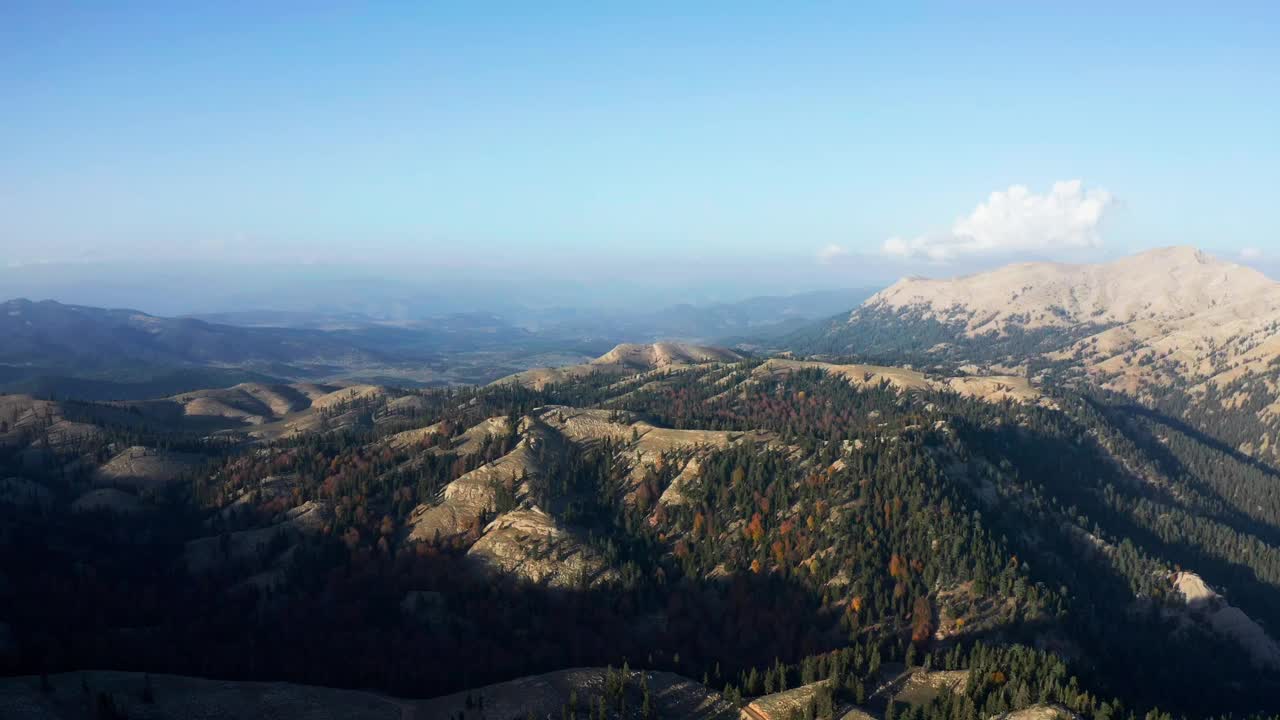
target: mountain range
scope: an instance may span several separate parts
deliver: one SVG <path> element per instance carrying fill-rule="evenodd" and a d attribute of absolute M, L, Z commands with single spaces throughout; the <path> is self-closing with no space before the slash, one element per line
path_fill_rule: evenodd
<path fill-rule="evenodd" d="M 1102 265 L 1022 264 L 951 280 L 906 279 L 827 319 L 776 335 L 777 324 L 731 348 L 696 342 L 626 342 L 588 353 L 590 341 L 485 315 L 450 315 L 418 327 L 346 316 L 307 327 L 245 326 L 46 303 L 8 302 L 2 313 L 7 373 L 50 367 L 69 373 L 137 367 L 180 368 L 189 383 L 217 372 L 218 384 L 160 392 L 162 385 L 117 384 L 118 398 L 0 394 L 0 674 L 0 709 L 6 717 L 180 717 L 274 703 L 280 717 L 604 717 L 1017 719 L 1270 713 L 1280 692 L 1280 470 L 1276 454 L 1276 283 L 1190 248 L 1169 248 Z M 511 345 L 510 353 L 463 383 L 456 367 Z M 440 387 L 407 386 L 400 374 L 434 363 Z"/>
<path fill-rule="evenodd" d="M 1202 426 L 1207 418 L 1237 446 L 1249 453 L 1276 453 L 1273 431 L 1280 420 L 1280 284 L 1251 268 L 1220 260 L 1188 246 L 1157 249 L 1098 266 L 1034 263 L 1010 265 L 990 272 L 947 280 L 907 278 L 879 292 L 851 312 L 790 335 L 782 344 L 800 354 L 851 355 L 897 363 L 1015 373 L 1044 382 L 1084 384 L 1125 395 Z"/>

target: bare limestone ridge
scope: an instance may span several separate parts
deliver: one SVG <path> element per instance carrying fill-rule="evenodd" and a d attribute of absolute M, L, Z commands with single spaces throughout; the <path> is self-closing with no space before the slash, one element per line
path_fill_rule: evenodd
<path fill-rule="evenodd" d="M 483 568 L 499 576 L 517 577 L 529 582 L 553 588 L 577 589 L 588 588 L 618 580 L 620 575 L 601 554 L 558 523 L 556 519 L 541 509 L 534 507 L 529 509 L 519 509 L 502 515 L 485 527 L 482 537 L 468 550 L 468 555 L 478 561 Z"/>
<path fill-rule="evenodd" d="M 518 431 L 521 437 L 514 450 L 502 457 L 462 476 L 445 487 L 438 502 L 424 504 L 415 509 L 410 519 L 411 540 L 429 540 L 461 534 L 474 526 L 487 511 L 492 509 L 497 493 L 497 482 L 511 484 L 517 500 L 525 498 L 528 489 L 516 481 L 525 477 L 537 477 L 546 471 L 545 463 L 549 453 L 561 452 L 566 441 L 586 446 L 606 439 L 616 444 L 619 459 L 629 464 L 632 483 L 638 483 L 649 469 L 674 453 L 691 453 L 697 450 L 723 449 L 740 442 L 768 442 L 768 433 L 669 429 L 657 427 L 627 414 L 605 410 L 547 406 L 521 421 Z M 485 437 L 509 432 L 506 418 L 492 418 L 468 430 L 454 440 L 453 451 L 463 453 L 474 450 Z M 419 430 L 392 436 L 391 443 L 401 444 L 420 439 Z M 680 461 L 693 462 L 692 454 Z"/>
<path fill-rule="evenodd" d="M 594 374 L 614 375 L 618 376 L 640 374 L 654 371 L 679 369 L 703 364 L 736 362 L 744 358 L 742 354 L 727 349 L 668 342 L 659 342 L 650 344 L 621 344 L 605 354 L 587 363 L 556 368 L 542 368 L 525 371 L 499 379 L 494 384 L 516 383 L 536 389 L 542 389 L 551 385 Z"/>
<path fill-rule="evenodd" d="M 44 436 L 39 444 L 55 450 L 75 445 L 83 441 L 93 440 L 102 434 L 94 423 L 79 419 L 73 420 L 68 418 L 66 409 L 62 403 L 20 394 L 16 395 L 0 395 L 0 447 L 12 446 L 30 441 L 30 435 L 39 434 Z M 124 414 L 109 408 L 100 408 L 103 415 L 114 416 Z"/>
<path fill-rule="evenodd" d="M 894 702 L 918 706 L 925 705 L 944 693 L 962 693 L 971 674 L 967 670 L 949 671 L 929 671 L 918 669 L 910 672 L 892 697 Z"/>
<path fill-rule="evenodd" d="M 581 409 L 563 406 L 548 406 L 535 411 L 541 420 L 574 442 L 583 445 L 609 440 L 618 448 L 618 457 L 630 465 L 629 477 L 633 485 L 642 481 L 648 470 L 666 461 L 664 457 L 681 456 L 676 461 L 696 469 L 696 451 L 721 450 L 743 442 L 752 443 L 768 443 L 771 439 L 770 433 L 676 429 L 658 427 L 630 413 L 598 409 Z"/>
<path fill-rule="evenodd" d="M 450 452 L 477 451 L 485 439 L 516 432 L 515 446 L 510 452 L 465 474 L 445 486 L 438 499 L 418 505 L 408 519 L 408 540 L 425 543 L 468 535 L 476 538 L 467 553 L 479 571 L 553 588 L 588 588 L 618 580 L 619 574 L 579 533 L 530 501 L 530 482 L 547 475 L 572 445 L 587 447 L 606 441 L 613 444 L 616 458 L 627 465 L 629 486 L 622 488 L 627 502 L 637 502 L 635 493 L 650 471 L 668 462 L 679 463 L 680 472 L 660 498 L 649 497 L 645 503 L 680 504 L 680 488 L 698 472 L 698 455 L 742 443 L 769 443 L 769 433 L 669 429 L 657 427 L 626 412 L 556 406 L 535 409 L 512 429 L 507 418 L 489 418 L 450 440 Z M 437 428 L 432 425 L 430 434 L 412 430 L 389 437 L 391 445 L 406 448 L 433 436 Z M 504 487 L 515 507 L 498 508 L 498 498 Z"/>
<path fill-rule="evenodd" d="M 500 483 L 506 484 L 517 500 L 524 499 L 529 491 L 526 479 L 539 476 L 548 471 L 547 459 L 563 454 L 563 438 L 539 421 L 526 418 L 517 430 L 521 436 L 515 448 L 504 456 L 463 475 L 445 486 L 438 503 L 423 503 L 414 509 L 409 518 L 410 540 L 425 541 L 455 536 L 476 528 L 486 513 L 494 509 Z M 487 421 L 481 424 L 485 430 L 495 426 Z"/>
<path fill-rule="evenodd" d="M 1174 574 L 1172 579 L 1174 590 L 1184 601 L 1191 618 L 1207 625 L 1212 631 L 1237 642 L 1248 654 L 1255 666 L 1280 669 L 1280 646 L 1260 625 L 1238 608 L 1232 606 L 1197 574 L 1183 571 Z"/>
<path fill-rule="evenodd" d="M 1079 720 L 1079 716 L 1065 707 L 1054 704 L 1039 704 L 1031 707 L 994 716 L 989 720 Z"/>
<path fill-rule="evenodd" d="M 740 715 L 741 720 L 787 720 L 794 717 L 814 717 L 814 710 L 824 692 L 830 699 L 829 682 L 824 680 L 795 688 L 759 697 L 742 708 Z"/>
<path fill-rule="evenodd" d="M 949 390 L 958 394 L 990 402 L 1012 401 L 1022 403 L 1046 403 L 1041 394 L 1025 377 L 1010 375 L 969 375 L 938 379 L 928 377 L 923 373 L 906 368 L 863 364 L 838 364 L 816 361 L 805 361 L 782 358 L 770 358 L 753 370 L 754 378 L 779 377 L 801 370 L 816 369 L 843 378 L 856 387 L 865 388 L 887 385 L 901 392 L 924 390 Z"/>
<path fill-rule="evenodd" d="M 1091 322 L 1164 321 L 1196 317 L 1210 311 L 1255 309 L 1277 300 L 1277 284 L 1253 269 L 1219 260 L 1192 247 L 1170 247 L 1146 252 L 1105 264 L 1075 265 L 1055 263 L 1023 263 L 1010 265 L 988 272 L 947 280 L 906 278 L 870 298 L 865 304 L 901 308 L 923 306 L 933 317 L 947 317 L 951 308 L 962 308 L 968 315 L 966 325 L 970 332 L 978 333 L 1015 324 L 1023 327 L 1062 326 Z"/>
<path fill-rule="evenodd" d="M 451 438 L 444 449 L 450 452 L 466 455 L 478 452 L 488 437 L 507 435 L 514 431 L 508 418 L 504 416 L 487 419 Z M 395 449 L 410 449 L 435 438 L 445 430 L 440 422 L 426 427 L 400 432 L 386 438 L 386 442 Z"/>
<path fill-rule="evenodd" d="M 850 316 L 850 323 L 861 321 L 869 310 L 902 313 L 955 328 L 968 338 L 1050 329 L 1085 330 L 1048 354 L 1048 358 L 1073 362 L 1117 391 L 1136 392 L 1143 383 L 1174 377 L 1185 381 L 1222 383 L 1266 368 L 1280 353 L 1280 284 L 1253 269 L 1221 260 L 1191 247 L 1171 247 L 1146 252 L 1105 264 L 1019 263 L 988 272 L 952 279 L 907 278 L 876 294 Z"/>
<path fill-rule="evenodd" d="M 659 342 L 650 344 L 620 344 L 604 355 L 591 362 L 592 365 L 616 365 L 641 371 L 675 366 L 700 364 L 716 362 L 734 362 L 743 358 L 741 354 L 728 349 L 668 342 Z"/>

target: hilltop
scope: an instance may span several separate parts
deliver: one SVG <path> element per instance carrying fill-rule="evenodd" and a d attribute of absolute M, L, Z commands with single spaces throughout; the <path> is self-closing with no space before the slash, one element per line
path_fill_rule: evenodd
<path fill-rule="evenodd" d="M 513 383 L 539 390 L 551 385 L 593 375 L 606 376 L 620 376 L 641 374 L 649 372 L 675 370 L 702 364 L 732 362 L 743 359 L 743 354 L 727 349 L 673 342 L 659 342 L 648 344 L 619 344 L 607 353 L 586 363 L 550 368 L 537 368 L 514 374 L 495 381 L 495 385 Z"/>
<path fill-rule="evenodd" d="M 842 321 L 832 321 L 821 335 L 810 339 L 810 349 L 831 352 L 892 352 L 1024 365 L 1032 358 L 1060 361 L 1081 368 L 1104 385 L 1133 392 L 1145 385 L 1173 380 L 1222 384 L 1242 375 L 1263 371 L 1280 353 L 1280 285 L 1256 270 L 1217 259 L 1192 247 L 1158 249 L 1098 266 L 1029 262 L 950 280 L 907 278 L 874 295 Z M 1009 358 L 998 357 L 1003 350 L 1021 350 Z"/>

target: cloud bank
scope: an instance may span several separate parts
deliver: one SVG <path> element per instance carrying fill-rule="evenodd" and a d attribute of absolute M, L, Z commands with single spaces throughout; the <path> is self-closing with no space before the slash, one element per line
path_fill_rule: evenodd
<path fill-rule="evenodd" d="M 1055 182 L 1047 194 L 1037 195 L 1022 184 L 994 192 L 968 215 L 957 219 L 949 230 L 908 238 L 894 237 L 884 243 L 883 251 L 890 256 L 946 262 L 965 256 L 1098 247 L 1101 243 L 1099 228 L 1104 216 L 1114 203 L 1114 197 L 1104 189 L 1085 189 L 1081 180 Z"/>
<path fill-rule="evenodd" d="M 847 249 L 837 244 L 832 243 L 819 250 L 817 254 L 818 260 L 821 264 L 828 265 L 836 263 L 849 254 Z"/>

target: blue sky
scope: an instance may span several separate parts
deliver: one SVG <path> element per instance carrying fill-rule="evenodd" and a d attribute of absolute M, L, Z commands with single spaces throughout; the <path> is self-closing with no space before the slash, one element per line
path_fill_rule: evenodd
<path fill-rule="evenodd" d="M 449 277 L 481 272 L 518 281 L 517 268 L 546 279 L 627 272 L 715 277 L 770 290 L 885 282 L 904 272 L 943 274 L 1023 256 L 1089 260 L 1160 245 L 1189 244 L 1259 263 L 1280 252 L 1275 188 L 1280 159 L 1280 13 L 1274 4 L 1089 4 L 886 4 L 878 9 L 856 3 L 25 3 L 6 0 L 0 11 L 0 250 L 12 267 L 44 262 L 248 263 L 266 266 L 356 264 Z M 1045 206 L 1055 182 L 1080 180 L 1079 192 Z M 1096 202 L 1083 221 L 1077 204 L 1092 191 Z M 1008 202 L 1014 186 L 1025 186 L 1029 202 Z M 976 215 L 981 204 L 1013 216 Z"/>

